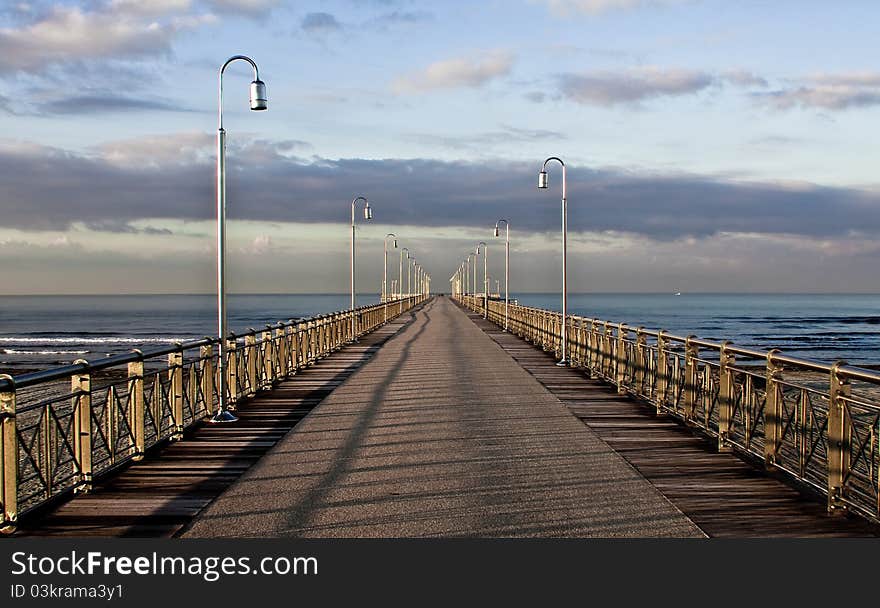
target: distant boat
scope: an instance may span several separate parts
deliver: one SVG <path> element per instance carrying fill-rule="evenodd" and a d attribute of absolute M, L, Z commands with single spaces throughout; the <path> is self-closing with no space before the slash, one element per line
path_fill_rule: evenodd
<path fill-rule="evenodd" d="M 677 296 L 681 296 L 682 294 L 681 292 L 677 292 L 673 295 Z"/>

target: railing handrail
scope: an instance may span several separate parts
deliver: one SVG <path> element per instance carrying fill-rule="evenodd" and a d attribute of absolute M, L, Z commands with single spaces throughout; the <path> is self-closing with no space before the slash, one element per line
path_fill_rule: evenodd
<path fill-rule="evenodd" d="M 572 315 L 574 322 L 566 324 L 569 340 L 561 340 L 562 325 L 559 311 L 512 305 L 510 309 L 510 331 L 575 366 L 589 371 L 590 377 L 614 385 L 619 395 L 631 395 L 654 406 L 658 415 L 671 415 L 717 440 L 719 450 L 734 450 L 762 459 L 768 468 L 781 471 L 825 494 L 829 513 L 849 509 L 880 522 L 880 372 L 838 362 L 833 364 L 787 355 L 776 349 L 765 351 L 687 336 Z M 506 322 L 502 303 L 458 295 L 462 304 L 499 325 Z"/>
<path fill-rule="evenodd" d="M 111 356 L 93 362 L 75 363 L 17 375 L 7 379 L 0 378 L 0 392 L 18 389 L 67 378 L 74 374 L 101 371 L 120 365 L 166 355 L 176 352 L 184 352 L 201 347 L 219 344 L 219 337 L 206 337 L 202 339 L 175 343 L 171 345 L 145 350 L 134 349 L 130 352 Z M 323 313 L 309 317 L 300 317 L 267 325 L 265 327 L 280 328 L 294 327 L 301 323 L 323 319 L 334 315 L 350 313 L 357 313 L 385 304 L 381 303 L 361 306 L 353 310 L 347 309 L 329 313 Z M 249 327 L 245 332 L 237 334 L 231 331 L 227 334 L 227 339 L 235 339 L 243 336 L 256 334 L 260 331 Z M 397 302 L 405 297 L 391 300 L 387 303 Z"/>
<path fill-rule="evenodd" d="M 737 345 L 729 340 L 726 345 L 726 349 L 729 353 L 766 361 L 768 356 L 776 363 L 796 366 L 811 371 L 830 373 L 838 364 L 787 355 L 780 349 L 760 350 Z M 836 367 L 839 374 L 850 379 L 880 384 L 880 371 L 852 365 L 846 363 Z M 664 340 L 684 344 L 688 343 L 689 337 L 671 334 L 661 329 L 650 329 L 625 323 L 629 331 L 639 331 L 645 335 L 656 338 L 662 333 Z M 620 322 L 569 314 L 569 318 L 574 321 L 580 321 L 590 323 L 607 324 L 617 329 Z M 720 351 L 723 345 L 719 342 L 697 337 L 691 337 L 690 342 L 697 346 Z M 516 305 L 521 308 L 529 311 L 552 314 L 561 316 L 561 312 L 554 310 L 528 306 Z"/>
<path fill-rule="evenodd" d="M 428 299 L 430 294 L 413 294 L 352 309 L 266 324 L 263 329 L 249 328 L 240 335 L 230 332 L 223 338 L 236 344 L 222 354 L 212 346 L 220 342 L 219 336 L 179 342 L 145 351 L 135 350 L 91 362 L 85 361 L 16 376 L 0 374 L 0 533 L 14 532 L 18 517 L 63 494 L 91 489 L 95 477 L 118 469 L 121 465 L 142 459 L 147 451 L 163 442 L 183 440 L 187 430 L 213 414 L 221 401 L 221 390 L 227 390 L 230 410 L 349 343 L 349 323 L 357 336 L 363 336 Z M 125 374 L 123 379 L 95 377 L 93 373 L 113 367 Z M 17 394 L 20 388 L 37 386 L 46 388 Z M 195 356 L 185 357 L 184 353 L 197 349 Z M 222 355 L 227 365 L 218 365 Z"/>

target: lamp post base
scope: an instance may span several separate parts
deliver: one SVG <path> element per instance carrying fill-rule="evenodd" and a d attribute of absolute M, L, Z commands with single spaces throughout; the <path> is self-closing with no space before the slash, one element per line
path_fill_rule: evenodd
<path fill-rule="evenodd" d="M 237 422 L 238 418 L 229 410 L 221 410 L 208 420 L 209 423 L 215 424 L 230 423 Z"/>
<path fill-rule="evenodd" d="M 569 362 L 564 359 L 562 359 L 556 363 L 556 366 L 563 367 L 567 367 L 569 364 Z"/>

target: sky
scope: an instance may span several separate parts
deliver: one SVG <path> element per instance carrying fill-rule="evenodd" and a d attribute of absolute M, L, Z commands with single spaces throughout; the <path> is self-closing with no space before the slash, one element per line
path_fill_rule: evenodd
<path fill-rule="evenodd" d="M 490 276 L 503 278 L 503 240 L 492 237 L 496 219 L 507 218 L 511 226 L 511 292 L 556 291 L 560 285 L 560 168 L 550 164 L 550 189 L 537 190 L 537 174 L 548 155 L 566 162 L 569 212 L 569 290 L 576 292 L 876 292 L 880 251 L 880 189 L 873 146 L 880 123 L 880 83 L 876 31 L 880 6 L 872 1 L 773 0 L 489 0 L 484 2 L 393 0 L 278 1 L 274 0 L 1 0 L 0 22 L 0 293 L 211 293 L 214 289 L 217 72 L 229 55 L 253 57 L 270 92 L 268 112 L 248 112 L 247 94 L 252 72 L 244 61 L 232 64 L 224 77 L 224 123 L 228 133 L 229 291 L 256 293 L 346 292 L 348 286 L 350 200 L 361 194 L 370 200 L 374 220 L 358 223 L 358 282 L 362 291 L 380 291 L 384 235 L 394 233 L 433 278 L 434 291 L 448 290 L 448 279 L 478 241 L 487 241 Z M 389 251 L 389 278 L 396 278 L 399 249 Z"/>

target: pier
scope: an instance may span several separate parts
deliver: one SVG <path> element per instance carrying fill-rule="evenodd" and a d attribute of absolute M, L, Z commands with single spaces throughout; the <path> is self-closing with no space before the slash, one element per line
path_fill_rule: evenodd
<path fill-rule="evenodd" d="M 878 406 L 874 390 L 880 379 L 868 370 L 799 359 L 594 319 L 570 317 L 566 367 L 560 367 L 560 314 L 511 304 L 505 317 L 504 301 L 457 295 L 413 298 L 281 325 L 230 340 L 229 381 L 239 422 L 227 425 L 204 424 L 216 400 L 212 344 L 181 345 L 172 352 L 65 369 L 7 380 L 2 386 L 5 530 L 16 535 L 89 535 L 215 537 L 614 537 L 877 536 Z M 73 390 L 40 399 L 33 389 L 59 382 Z M 346 330 L 355 314 L 360 340 L 350 344 Z M 124 364 L 125 377 L 100 375 Z"/>

